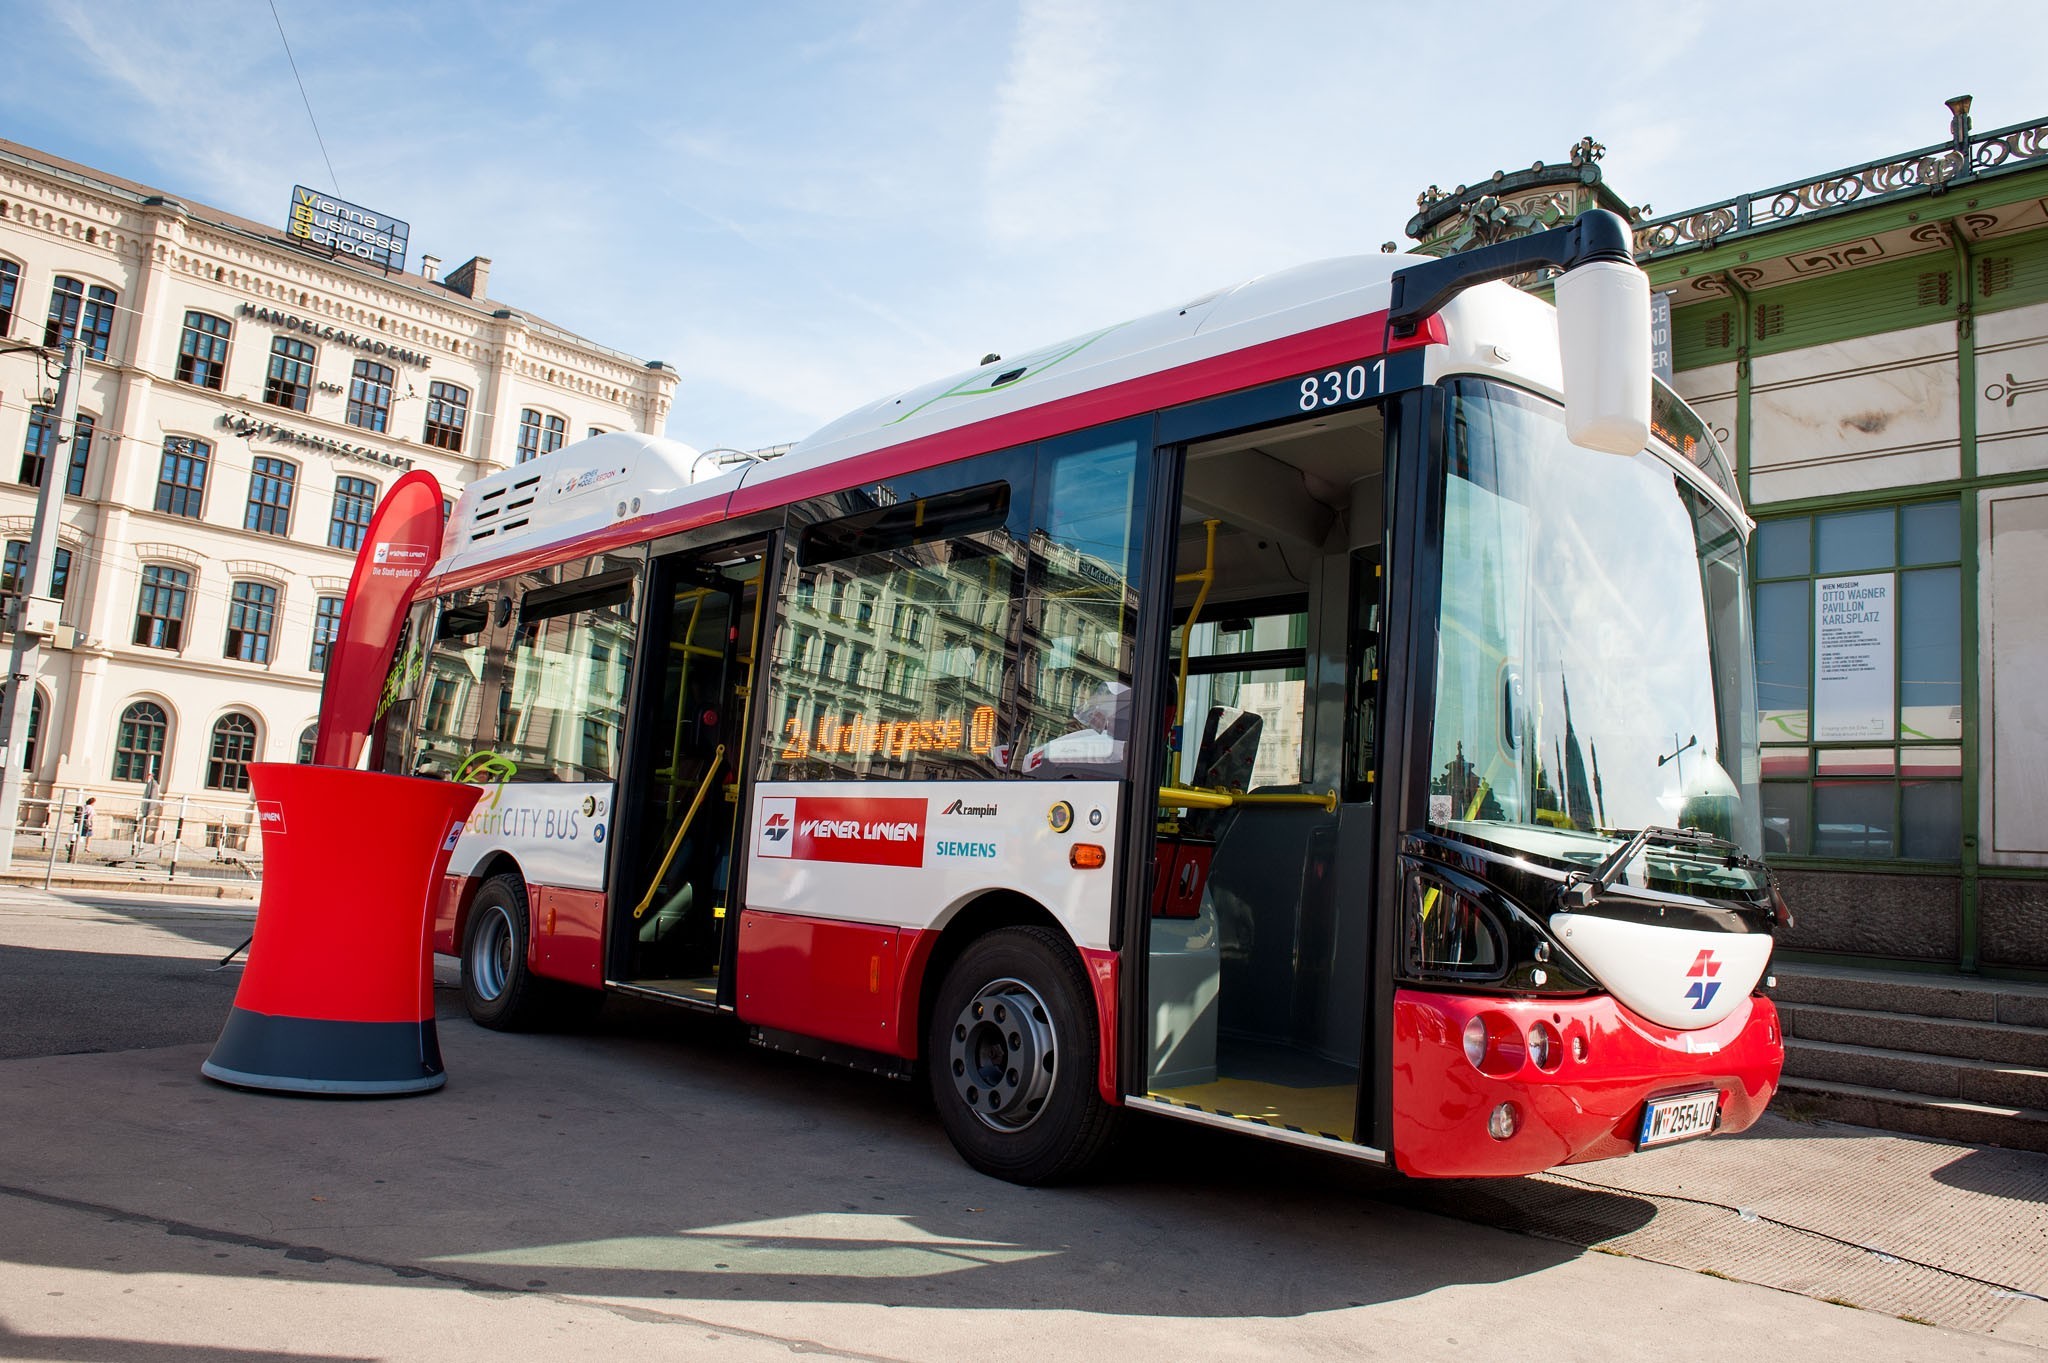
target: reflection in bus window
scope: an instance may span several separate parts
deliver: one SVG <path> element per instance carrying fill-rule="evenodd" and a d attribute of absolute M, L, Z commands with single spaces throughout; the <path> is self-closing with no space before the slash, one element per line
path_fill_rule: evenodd
<path fill-rule="evenodd" d="M 444 600 L 435 640 L 426 660 L 416 772 L 427 775 L 524 782 L 596 782 L 616 778 L 634 635 L 632 600 L 638 569 L 627 560 L 604 556 L 454 594 Z"/>
<path fill-rule="evenodd" d="M 1124 440 L 1066 452 L 1048 449 L 1040 465 L 1041 506 L 1030 540 L 1031 599 L 1025 635 L 1019 771 L 1028 776 L 1108 778 L 1122 774 L 1132 713 L 1131 666 L 1136 620 L 1136 525 L 1137 442 Z"/>
<path fill-rule="evenodd" d="M 931 496 L 871 496 L 868 507 L 798 534 L 796 561 L 786 575 L 771 661 L 768 712 L 777 718 L 763 757 L 766 777 L 781 780 L 985 778 L 1001 774 L 1003 716 L 1011 702 L 1024 558 L 1008 482 L 992 482 Z"/>

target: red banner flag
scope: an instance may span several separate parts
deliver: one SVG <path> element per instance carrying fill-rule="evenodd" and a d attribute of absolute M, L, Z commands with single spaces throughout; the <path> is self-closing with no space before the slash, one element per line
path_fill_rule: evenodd
<path fill-rule="evenodd" d="M 329 645 L 313 761 L 318 765 L 354 767 L 361 758 L 407 611 L 418 583 L 438 556 L 443 526 L 442 491 L 433 474 L 417 468 L 401 477 L 379 505 L 366 528 L 344 602 L 336 636 Z"/>

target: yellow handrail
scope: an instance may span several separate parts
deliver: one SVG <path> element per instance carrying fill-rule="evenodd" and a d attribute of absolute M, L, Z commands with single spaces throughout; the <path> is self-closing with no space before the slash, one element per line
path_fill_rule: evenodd
<path fill-rule="evenodd" d="M 1169 785 L 1159 787 L 1158 803 L 1161 808 L 1178 807 L 1221 809 L 1243 806 L 1313 806 L 1335 813 L 1339 802 L 1335 790 L 1326 793 L 1292 792 L 1250 793 Z"/>
<path fill-rule="evenodd" d="M 1214 580 L 1214 553 L 1219 520 L 1212 518 L 1204 521 L 1206 536 L 1205 561 L 1202 570 L 1176 575 L 1175 583 L 1191 581 L 1200 582 L 1198 594 L 1182 627 L 1182 645 L 1178 677 L 1175 711 L 1176 722 L 1186 731 L 1185 701 L 1191 653 L 1192 632 Z"/>
<path fill-rule="evenodd" d="M 706 795 L 722 770 L 722 761 L 726 748 L 721 744 L 716 749 L 703 780 L 642 901 L 633 909 L 633 920 L 639 920 L 651 906 L 661 883 Z"/>

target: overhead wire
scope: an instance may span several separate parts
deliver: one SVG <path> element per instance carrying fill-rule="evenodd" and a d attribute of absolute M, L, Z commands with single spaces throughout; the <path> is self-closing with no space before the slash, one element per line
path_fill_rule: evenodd
<path fill-rule="evenodd" d="M 338 182 L 307 93 L 288 42 L 274 0 L 270 0 L 270 7 L 285 53 L 301 95 L 318 144 L 327 167 L 337 196 L 341 194 Z"/>

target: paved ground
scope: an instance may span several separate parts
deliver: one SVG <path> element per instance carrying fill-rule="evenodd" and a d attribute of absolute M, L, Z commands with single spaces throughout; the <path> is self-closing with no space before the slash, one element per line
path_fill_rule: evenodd
<path fill-rule="evenodd" d="M 448 1088 L 420 1099 L 345 1102 L 265 1097 L 217 1087 L 197 1077 L 237 977 L 206 968 L 248 931 L 246 907 L 0 891 L 0 1358 L 85 1360 L 682 1357 L 783 1357 L 793 1352 L 868 1359 L 1218 1358 L 1625 1359 L 1675 1351 L 1690 1359 L 2042 1359 L 2048 1352 L 2048 1306 L 2012 1292 L 2048 1292 L 2048 1159 L 1791 1122 L 1545 1179 L 1469 1185 L 1404 1184 L 1358 1166 L 1157 1119 L 1133 1123 L 1119 1176 L 1089 1189 L 1023 1190 L 982 1178 L 963 1166 L 906 1087 L 746 1050 L 722 1030 L 660 1010 L 613 1005 L 591 1033 L 511 1037 L 444 1020 Z"/>

